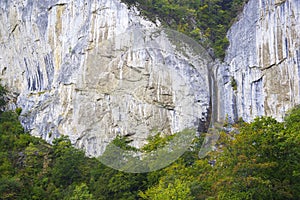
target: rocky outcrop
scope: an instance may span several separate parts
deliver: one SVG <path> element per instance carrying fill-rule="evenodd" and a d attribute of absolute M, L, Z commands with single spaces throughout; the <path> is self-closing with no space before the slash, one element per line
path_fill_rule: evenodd
<path fill-rule="evenodd" d="M 224 63 L 217 66 L 214 71 L 218 91 L 218 119 L 224 119 L 227 115 L 230 121 L 236 120 L 240 117 L 247 121 L 250 121 L 257 116 L 267 115 L 282 120 L 287 110 L 300 103 L 300 34 L 300 4 L 298 0 L 258 0 L 250 0 L 246 5 L 238 20 L 232 27 L 228 33 L 230 43 Z"/>
<path fill-rule="evenodd" d="M 130 9 L 124 4 L 116 0 L 91 0 L 87 1 L 71 0 L 42 0 L 36 1 L 18 0 L 16 1 L 0 1 L 0 76 L 3 84 L 18 95 L 16 105 L 23 108 L 21 117 L 22 125 L 33 135 L 41 137 L 49 142 L 60 135 L 68 135 L 74 145 L 85 150 L 89 156 L 98 156 L 103 152 L 107 144 L 118 135 L 125 135 L 130 137 L 136 147 L 143 145 L 147 136 L 158 131 L 169 134 L 191 127 L 201 129 L 208 125 L 210 119 L 221 121 L 227 118 L 232 122 L 241 118 L 250 122 L 255 116 L 268 115 L 281 120 L 287 110 L 300 103 L 300 4 L 298 0 L 249 0 L 241 14 L 228 33 L 230 43 L 224 63 L 214 62 L 202 47 L 183 35 L 159 28 L 159 25 L 145 20 L 136 9 Z"/>
<path fill-rule="evenodd" d="M 68 135 L 73 143 L 78 147 L 85 149 L 87 155 L 94 156 L 100 155 L 104 150 L 106 145 L 117 135 L 127 135 L 133 140 L 132 145 L 139 147 L 145 142 L 145 138 L 153 132 L 158 131 L 168 134 L 180 131 L 186 128 L 202 126 L 208 123 L 210 98 L 209 89 L 208 64 L 213 61 L 204 50 L 186 37 L 171 31 L 159 29 L 157 24 L 148 21 L 139 16 L 138 11 L 128 9 L 126 5 L 116 0 L 91 0 L 87 1 L 71 0 L 43 0 L 35 1 L 27 0 L 0 1 L 0 77 L 2 81 L 9 89 L 18 93 L 17 106 L 22 107 L 21 121 L 25 128 L 33 135 L 41 137 L 49 142 L 60 135 Z"/>

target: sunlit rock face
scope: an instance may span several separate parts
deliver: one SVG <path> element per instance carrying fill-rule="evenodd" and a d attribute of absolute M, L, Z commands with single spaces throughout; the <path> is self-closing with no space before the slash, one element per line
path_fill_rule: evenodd
<path fill-rule="evenodd" d="M 209 120 L 210 101 L 208 67 L 212 62 L 210 56 L 200 47 L 186 37 L 176 33 L 156 28 L 158 25 L 143 19 L 136 10 L 130 9 L 125 5 L 116 0 L 90 0 L 86 1 L 74 0 L 63 1 L 53 0 L 41 0 L 37 1 L 29 0 L 17 0 L 13 1 L 0 1 L 0 76 L 3 84 L 13 91 L 19 93 L 17 105 L 23 109 L 21 119 L 22 124 L 32 135 L 39 136 L 49 142 L 60 135 L 68 135 L 75 146 L 85 149 L 88 156 L 98 156 L 103 152 L 107 144 L 118 135 L 130 135 L 133 145 L 138 147 L 144 144 L 146 136 L 157 131 L 169 134 L 180 131 L 186 128 L 202 128 L 208 124 Z"/>
<path fill-rule="evenodd" d="M 143 145 L 148 135 L 157 132 L 171 134 L 187 128 L 203 129 L 209 125 L 211 115 L 213 120 L 221 121 L 228 117 L 230 122 L 241 118 L 247 121 L 253 120 L 256 116 L 269 115 L 281 120 L 287 110 L 300 103 L 300 0 L 249 0 L 240 16 L 228 32 L 230 44 L 224 62 L 213 62 L 204 49 L 188 38 L 177 33 L 159 28 L 159 25 L 148 21 L 139 15 L 139 12 L 116 0 L 68 0 L 64 1 L 54 0 L 0 1 L 0 77 L 4 85 L 19 95 L 15 105 L 23 108 L 21 121 L 25 128 L 33 135 L 41 137 L 49 142 L 61 135 L 68 135 L 74 145 L 85 150 L 88 156 L 99 156 L 105 149 L 106 145 L 118 135 L 127 135 L 133 140 L 132 145 L 139 147 Z"/>
<path fill-rule="evenodd" d="M 247 121 L 250 121 L 257 116 L 267 115 L 282 120 L 287 110 L 300 103 L 300 81 L 300 0 L 250 0 L 245 7 L 238 20 L 231 28 L 228 34 L 230 43 L 224 63 L 215 68 L 214 72 L 217 78 L 218 92 L 218 119 L 224 119 L 227 115 L 230 121 L 236 120 L 240 117 Z M 236 84 L 236 88 L 232 87 Z"/>

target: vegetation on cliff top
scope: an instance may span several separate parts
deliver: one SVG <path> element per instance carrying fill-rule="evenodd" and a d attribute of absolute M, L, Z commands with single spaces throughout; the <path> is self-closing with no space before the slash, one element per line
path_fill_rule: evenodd
<path fill-rule="evenodd" d="M 121 0 L 128 4 L 137 6 L 141 11 L 141 13 L 154 22 L 158 18 L 165 26 L 179 31 L 187 35 L 192 37 L 206 48 L 212 47 L 216 57 L 223 59 L 225 55 L 225 50 L 229 43 L 228 39 L 226 37 L 226 33 L 233 21 L 241 10 L 244 4 L 248 0 Z"/>

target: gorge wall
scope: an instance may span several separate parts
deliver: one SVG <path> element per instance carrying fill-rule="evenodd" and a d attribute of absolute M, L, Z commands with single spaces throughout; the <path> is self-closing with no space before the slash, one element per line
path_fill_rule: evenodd
<path fill-rule="evenodd" d="M 136 9 L 131 9 L 117 0 L 42 0 L 36 1 L 26 0 L 0 1 L 0 77 L 4 85 L 18 96 L 17 101 L 13 104 L 23 109 L 20 119 L 24 127 L 33 135 L 41 137 L 49 142 L 61 134 L 68 135 L 74 145 L 85 150 L 90 157 L 100 155 L 104 150 L 106 145 L 118 135 L 127 135 L 133 140 L 132 144 L 137 147 L 143 145 L 148 135 L 157 131 L 169 134 L 188 128 L 202 129 L 209 125 L 211 113 L 214 120 L 222 121 L 227 117 L 231 122 L 240 118 L 250 122 L 255 116 L 268 115 L 281 120 L 287 110 L 298 104 L 300 100 L 300 0 L 249 0 L 241 14 L 228 33 L 230 44 L 223 64 L 213 60 L 202 47 L 183 35 L 159 28 L 159 22 L 155 23 L 145 20 Z"/>
<path fill-rule="evenodd" d="M 237 22 L 233 24 L 228 33 L 228 38 L 230 43 L 224 63 L 217 66 L 214 70 L 218 87 L 217 95 L 218 97 L 218 119 L 224 119 L 227 115 L 230 121 L 236 120 L 240 117 L 247 121 L 251 121 L 257 116 L 265 115 L 274 117 L 280 121 L 288 110 L 300 103 L 300 16 L 300 0 L 250 0 L 246 5 Z"/>
<path fill-rule="evenodd" d="M 209 106 L 210 102 L 208 66 L 213 61 L 203 48 L 185 36 L 167 30 L 159 29 L 157 25 L 142 18 L 137 11 L 116 0 L 91 0 L 87 1 L 75 0 L 16 0 L 16 1 L 0 1 L 0 12 L 1 16 L 0 25 L 0 77 L 4 85 L 18 96 L 16 106 L 23 108 L 20 119 L 25 129 L 33 135 L 41 137 L 49 142 L 61 134 L 68 135 L 74 145 L 85 150 L 88 156 L 99 156 L 104 150 L 106 145 L 118 135 L 127 135 L 133 140 L 132 145 L 139 147 L 144 143 L 149 134 L 157 132 L 168 134 L 177 132 L 187 128 L 202 128 L 209 123 Z"/>

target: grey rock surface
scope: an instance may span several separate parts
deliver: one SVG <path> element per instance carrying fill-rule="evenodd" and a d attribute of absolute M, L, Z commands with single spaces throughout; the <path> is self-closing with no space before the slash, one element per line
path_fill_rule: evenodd
<path fill-rule="evenodd" d="M 150 22 L 143 18 L 135 8 L 130 9 L 118 0 L 57 0 L 45 1 L 17 0 L 15 1 L 0 1 L 0 76 L 3 84 L 18 95 L 16 105 L 10 103 L 11 107 L 22 107 L 21 123 L 31 134 L 42 138 L 49 142 L 61 135 L 68 135 L 74 145 L 85 150 L 88 156 L 99 156 L 105 149 L 106 145 L 118 135 L 128 135 L 133 140 L 131 144 L 137 147 L 142 146 L 149 134 L 159 132 L 170 134 L 189 128 L 201 129 L 209 124 L 211 115 L 214 121 L 221 121 L 227 118 L 232 122 L 241 118 L 249 122 L 257 116 L 267 115 L 282 120 L 287 110 L 300 103 L 300 0 L 249 0 L 240 16 L 228 32 L 230 44 L 224 62 L 213 61 L 204 49 L 193 41 L 183 35 L 159 28 L 159 23 Z"/>
<path fill-rule="evenodd" d="M 5 85 L 11 90 L 18 93 L 17 106 L 22 108 L 21 122 L 31 134 L 42 138 L 49 142 L 61 135 L 68 135 L 74 145 L 85 150 L 88 156 L 99 156 L 105 149 L 106 145 L 118 135 L 130 135 L 133 146 L 139 147 L 143 145 L 148 135 L 158 131 L 168 135 L 189 128 L 198 128 L 209 122 L 209 113 L 210 101 L 208 67 L 212 60 L 205 50 L 186 37 L 171 31 L 160 29 L 157 25 L 142 18 L 136 9 L 130 9 L 124 4 L 116 0 L 98 0 L 94 1 L 68 0 L 42 0 L 36 1 L 26 0 L 0 1 L 0 77 Z"/>
<path fill-rule="evenodd" d="M 300 103 L 300 57 L 300 0 L 250 0 L 246 5 L 237 22 L 235 22 L 229 31 L 228 36 L 230 43 L 225 60 L 225 62 L 215 67 L 214 72 L 216 79 L 218 102 L 218 120 L 228 117 L 230 121 L 236 120 L 240 117 L 247 121 L 251 121 L 257 116 L 265 115 L 274 117 L 279 120 L 282 120 L 288 110 Z M 236 88 L 232 87 L 236 84 Z"/>

